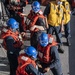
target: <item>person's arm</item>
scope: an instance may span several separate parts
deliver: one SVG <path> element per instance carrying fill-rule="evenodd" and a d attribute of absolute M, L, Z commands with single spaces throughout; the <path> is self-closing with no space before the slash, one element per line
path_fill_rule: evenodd
<path fill-rule="evenodd" d="M 64 32 L 64 17 L 63 15 L 61 22 L 61 32 Z"/>
<path fill-rule="evenodd" d="M 47 17 L 45 17 L 46 27 L 47 30 L 49 28 L 48 24 Z"/>
<path fill-rule="evenodd" d="M 62 10 L 62 17 L 61 22 L 60 26 L 61 24 L 61 32 L 64 32 L 64 15 L 65 13 L 64 12 L 65 10 L 63 5 L 62 8 L 63 12 Z"/>
<path fill-rule="evenodd" d="M 44 27 L 43 26 L 39 26 L 35 25 L 37 29 L 38 28 L 40 30 L 44 30 Z"/>
<path fill-rule="evenodd" d="M 45 20 L 42 19 L 44 18 L 38 18 L 38 19 L 35 25 L 33 26 L 31 26 L 30 30 L 32 31 L 36 28 L 38 28 L 40 30 L 45 30 L 46 26 L 45 28 Z M 36 24 L 37 24 L 37 25 L 36 26 Z"/>
<path fill-rule="evenodd" d="M 34 75 L 44 75 L 44 74 L 40 72 L 35 68 L 34 67 L 32 64 L 31 64 L 27 65 L 27 66 L 25 70 L 28 74 L 32 73 Z"/>
<path fill-rule="evenodd" d="M 56 46 L 52 46 L 54 47 L 51 47 L 51 53 L 52 61 L 50 65 L 50 68 L 52 68 L 56 66 L 60 65 L 60 60 L 58 51 Z"/>
<path fill-rule="evenodd" d="M 32 31 L 36 28 L 38 28 L 40 30 L 44 30 L 44 27 L 43 26 L 39 26 L 35 25 L 31 27 L 30 30 Z"/>
<path fill-rule="evenodd" d="M 43 14 L 46 18 L 49 14 L 50 12 L 50 2 L 46 7 Z"/>

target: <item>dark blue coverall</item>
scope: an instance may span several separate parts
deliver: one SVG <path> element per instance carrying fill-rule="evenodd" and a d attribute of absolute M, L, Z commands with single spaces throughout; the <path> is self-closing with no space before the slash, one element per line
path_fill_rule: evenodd
<path fill-rule="evenodd" d="M 18 61 L 19 51 L 22 49 L 18 48 L 14 48 L 13 43 L 14 45 L 15 41 L 11 36 L 9 36 L 5 38 L 7 49 L 7 55 L 10 67 L 10 75 L 16 75 L 16 70 L 18 65 Z"/>
<path fill-rule="evenodd" d="M 27 65 L 27 67 L 25 69 L 25 70 L 28 74 L 32 73 L 34 75 L 44 75 L 44 74 L 40 72 L 35 68 L 34 67 L 32 64 L 31 64 Z"/>

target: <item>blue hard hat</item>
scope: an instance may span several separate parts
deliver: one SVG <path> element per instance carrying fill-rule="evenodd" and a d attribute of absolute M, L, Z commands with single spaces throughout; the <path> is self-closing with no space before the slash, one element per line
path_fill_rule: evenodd
<path fill-rule="evenodd" d="M 49 43 L 48 34 L 47 34 L 43 32 L 39 37 L 39 41 L 41 46 L 46 47 L 48 44 Z"/>
<path fill-rule="evenodd" d="M 37 52 L 35 48 L 31 46 L 30 46 L 28 47 L 23 51 L 27 54 L 27 55 L 35 59 L 37 58 Z"/>
<path fill-rule="evenodd" d="M 40 3 L 38 1 L 34 1 L 32 4 L 32 9 L 36 14 L 40 9 Z"/>
<path fill-rule="evenodd" d="M 13 29 L 18 29 L 19 28 L 19 24 L 15 19 L 11 18 L 7 21 L 7 26 L 8 26 Z"/>

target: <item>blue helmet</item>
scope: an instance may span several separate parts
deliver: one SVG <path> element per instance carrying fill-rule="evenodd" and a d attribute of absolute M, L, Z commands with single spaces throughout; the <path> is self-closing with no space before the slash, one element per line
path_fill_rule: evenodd
<path fill-rule="evenodd" d="M 43 32 L 40 36 L 39 39 L 40 45 L 44 47 L 46 47 L 48 44 L 49 43 L 48 34 L 47 34 Z"/>
<path fill-rule="evenodd" d="M 13 29 L 18 29 L 19 28 L 19 24 L 15 19 L 11 18 L 7 21 L 7 26 L 8 26 Z"/>
<path fill-rule="evenodd" d="M 24 50 L 27 55 L 35 59 L 37 58 L 37 52 L 35 48 L 31 46 L 28 47 Z"/>
<path fill-rule="evenodd" d="M 32 9 L 36 14 L 40 9 L 40 3 L 38 1 L 34 1 L 32 4 Z"/>

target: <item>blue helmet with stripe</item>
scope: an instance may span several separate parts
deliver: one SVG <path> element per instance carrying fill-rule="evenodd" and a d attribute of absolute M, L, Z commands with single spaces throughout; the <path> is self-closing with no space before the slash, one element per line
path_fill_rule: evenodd
<path fill-rule="evenodd" d="M 37 13 L 40 9 L 40 3 L 38 1 L 34 1 L 32 4 L 32 8 L 33 12 Z"/>
<path fill-rule="evenodd" d="M 31 46 L 30 46 L 28 47 L 23 51 L 27 54 L 27 55 L 35 59 L 37 58 L 37 52 L 35 48 Z"/>
<path fill-rule="evenodd" d="M 7 26 L 8 26 L 13 29 L 18 29 L 19 28 L 19 24 L 15 19 L 11 18 L 7 21 Z"/>
<path fill-rule="evenodd" d="M 40 36 L 39 38 L 39 42 L 41 46 L 46 47 L 48 45 L 49 41 L 48 34 L 47 34 L 43 32 Z"/>

